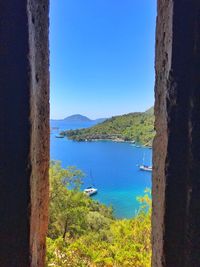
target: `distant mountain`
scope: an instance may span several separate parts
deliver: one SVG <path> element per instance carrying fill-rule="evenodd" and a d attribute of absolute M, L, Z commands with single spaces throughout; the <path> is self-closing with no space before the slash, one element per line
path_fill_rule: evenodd
<path fill-rule="evenodd" d="M 108 118 L 101 118 L 93 120 L 89 118 L 86 116 L 84 116 L 80 114 L 75 114 L 70 116 L 69 116 L 63 119 L 56 120 L 54 119 L 49 120 L 52 121 L 62 121 L 72 123 L 90 122 L 94 123 L 95 124 L 101 123 L 105 121 Z"/>
<path fill-rule="evenodd" d="M 76 114 L 69 116 L 65 118 L 64 117 L 64 121 L 69 122 L 91 122 L 92 120 L 85 116 L 79 114 Z"/>

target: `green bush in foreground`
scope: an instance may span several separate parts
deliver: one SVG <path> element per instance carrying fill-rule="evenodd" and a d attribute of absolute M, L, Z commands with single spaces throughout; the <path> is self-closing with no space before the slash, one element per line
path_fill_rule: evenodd
<path fill-rule="evenodd" d="M 112 209 L 98 203 L 85 195 L 79 190 L 82 182 L 83 174 L 75 168 L 62 169 L 60 163 L 51 163 L 50 174 L 50 219 L 47 243 L 47 261 L 46 266 L 63 267 L 67 266 L 74 267 L 90 267 L 106 266 L 121 267 L 125 266 L 140 267 L 150 267 L 151 253 L 151 244 L 150 240 L 151 224 L 150 216 L 151 212 L 151 202 L 148 191 L 143 197 L 137 198 L 141 204 L 140 209 L 135 217 L 131 219 L 115 219 L 112 213 Z"/>

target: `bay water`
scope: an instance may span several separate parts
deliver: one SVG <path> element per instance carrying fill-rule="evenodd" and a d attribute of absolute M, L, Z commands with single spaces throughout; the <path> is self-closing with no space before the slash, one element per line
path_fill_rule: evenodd
<path fill-rule="evenodd" d="M 144 195 L 145 188 L 151 188 L 151 172 L 139 171 L 139 165 L 143 163 L 150 165 L 152 164 L 152 149 L 141 147 L 135 147 L 132 143 L 124 142 L 121 143 L 109 141 L 76 142 L 65 138 L 56 138 L 60 131 L 70 129 L 76 129 L 89 127 L 95 124 L 92 122 L 68 123 L 63 120 L 59 121 L 51 121 L 50 150 L 50 156 L 51 160 L 57 160 L 61 161 L 62 167 L 75 166 L 85 173 L 84 183 L 82 189 L 83 189 L 94 184 L 98 191 L 96 195 L 92 197 L 102 203 L 113 207 L 115 216 L 118 218 L 130 218 L 134 216 L 140 207 L 136 197 Z M 52 127 L 57 127 L 60 129 L 52 129 Z"/>

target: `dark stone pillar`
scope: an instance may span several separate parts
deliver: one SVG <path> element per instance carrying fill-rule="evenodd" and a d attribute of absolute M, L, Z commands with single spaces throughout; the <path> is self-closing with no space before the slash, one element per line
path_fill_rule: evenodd
<path fill-rule="evenodd" d="M 49 138 L 49 102 L 48 41 L 48 0 L 2 0 L 0 3 L 0 241 L 0 266 L 5 267 L 11 267 L 44 266 L 45 246 L 45 238 L 47 227 L 48 193 Z"/>
<path fill-rule="evenodd" d="M 156 120 L 155 125 L 157 133 L 154 143 L 154 156 L 153 191 L 153 215 L 152 219 L 153 227 L 153 233 L 152 237 L 153 245 L 153 250 L 152 267 L 200 267 L 200 0 L 158 0 L 158 10 L 156 44 L 156 78 L 155 93 L 156 99 L 155 110 Z"/>

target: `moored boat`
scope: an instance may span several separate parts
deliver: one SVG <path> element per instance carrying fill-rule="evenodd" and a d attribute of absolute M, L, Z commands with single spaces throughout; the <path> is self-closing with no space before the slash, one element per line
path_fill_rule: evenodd
<path fill-rule="evenodd" d="M 54 137 L 59 138 L 64 138 L 64 136 L 62 135 L 57 135 Z"/>
<path fill-rule="evenodd" d="M 139 169 L 142 171 L 152 172 L 152 166 L 151 165 L 147 165 L 144 163 L 145 161 L 145 152 L 143 155 L 143 163 L 140 165 L 139 164 Z"/>
<path fill-rule="evenodd" d="M 84 192 L 86 195 L 90 196 L 95 194 L 99 191 L 95 188 L 93 187 L 89 187 L 85 189 Z"/>
<path fill-rule="evenodd" d="M 147 171 L 152 172 L 152 166 L 148 166 L 143 164 L 144 165 L 140 165 L 139 168 L 141 171 Z"/>

